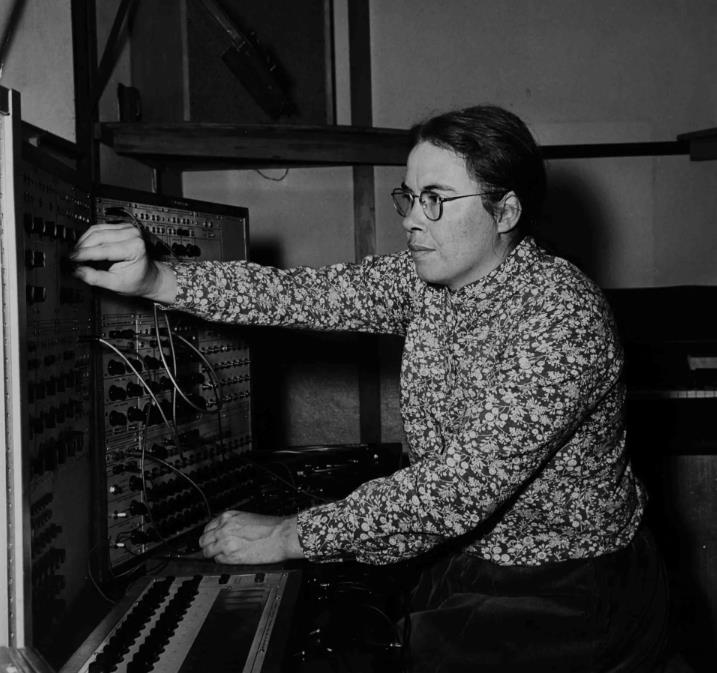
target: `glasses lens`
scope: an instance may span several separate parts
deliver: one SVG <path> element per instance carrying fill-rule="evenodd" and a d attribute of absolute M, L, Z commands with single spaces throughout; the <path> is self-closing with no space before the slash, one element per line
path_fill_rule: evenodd
<path fill-rule="evenodd" d="M 395 208 L 400 216 L 405 217 L 411 209 L 413 198 L 411 193 L 400 189 L 394 189 L 391 194 Z"/>
<path fill-rule="evenodd" d="M 441 200 L 438 194 L 428 191 L 423 191 L 420 196 L 421 205 L 427 218 L 433 221 L 438 220 L 441 215 Z"/>

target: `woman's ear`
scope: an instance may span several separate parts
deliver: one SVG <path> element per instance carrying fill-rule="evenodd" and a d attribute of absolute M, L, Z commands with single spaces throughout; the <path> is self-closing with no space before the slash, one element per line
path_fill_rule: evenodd
<path fill-rule="evenodd" d="M 517 196 L 513 191 L 509 191 L 502 198 L 496 209 L 496 217 L 495 217 L 498 233 L 509 233 L 516 227 L 520 219 L 522 211 L 521 203 Z"/>

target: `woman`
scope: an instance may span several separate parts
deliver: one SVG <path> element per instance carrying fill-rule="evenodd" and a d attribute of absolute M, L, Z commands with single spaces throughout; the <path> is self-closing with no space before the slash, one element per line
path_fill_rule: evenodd
<path fill-rule="evenodd" d="M 388 477 L 366 483 L 344 499 L 283 518 L 228 511 L 207 525 L 200 541 L 206 556 L 224 563 L 264 563 L 294 558 L 327 559 L 349 556 L 368 563 L 388 563 L 422 555 L 431 562 L 414 592 L 410 626 L 410 650 L 415 671 L 652 671 L 663 649 L 666 599 L 663 571 L 651 538 L 641 526 L 645 497 L 625 454 L 623 357 L 606 302 L 598 289 L 572 265 L 543 251 L 530 235 L 544 196 L 545 174 L 539 150 L 523 122 L 510 112 L 488 105 L 442 114 L 414 127 L 404 182 L 391 193 L 406 233 L 407 251 L 318 269 L 279 270 L 243 262 L 159 263 L 148 259 L 139 231 L 131 225 L 96 225 L 81 238 L 74 253 L 78 276 L 91 284 L 156 301 L 215 321 L 405 334 L 401 376 L 401 408 L 412 464 Z M 100 259 L 115 262 L 106 272 L 85 266 L 81 262 Z"/>

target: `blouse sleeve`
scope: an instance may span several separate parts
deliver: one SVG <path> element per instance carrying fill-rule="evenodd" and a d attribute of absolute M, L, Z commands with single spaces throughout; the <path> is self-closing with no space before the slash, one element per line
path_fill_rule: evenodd
<path fill-rule="evenodd" d="M 436 439 L 436 447 L 424 459 L 389 476 L 365 483 L 341 501 L 309 509 L 299 515 L 299 535 L 306 556 L 317 559 L 348 554 L 368 563 L 386 563 L 417 555 L 446 540 L 471 532 L 520 491 L 575 431 L 598 402 L 619 381 L 623 357 L 609 317 L 596 310 L 595 303 L 572 304 L 568 312 L 561 300 L 544 298 L 541 307 L 517 326 L 488 383 L 472 392 L 472 400 L 459 424 Z"/>
<path fill-rule="evenodd" d="M 171 308 L 189 312 L 209 320 L 242 324 L 296 327 L 324 330 L 341 330 L 404 334 L 410 315 L 412 294 L 416 288 L 417 278 L 410 259 L 404 252 L 394 255 L 366 257 L 360 264 L 339 264 L 315 269 L 306 267 L 283 270 L 242 261 L 226 262 L 172 263 L 177 278 L 178 294 Z"/>

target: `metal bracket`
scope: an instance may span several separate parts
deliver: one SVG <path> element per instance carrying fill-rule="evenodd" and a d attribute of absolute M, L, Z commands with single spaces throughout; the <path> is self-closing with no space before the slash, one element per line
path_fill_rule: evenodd
<path fill-rule="evenodd" d="M 117 12 L 101 58 L 96 74 L 94 91 L 91 96 L 91 100 L 93 107 L 97 104 L 108 83 L 111 74 L 116 64 L 119 54 L 119 44 L 123 29 L 129 18 L 134 10 L 138 0 L 122 0 Z"/>
<path fill-rule="evenodd" d="M 16 0 L 13 6 L 4 32 L 0 44 L 0 77 L 4 68 L 5 58 L 15 33 L 15 31 L 25 5 L 26 0 Z"/>

